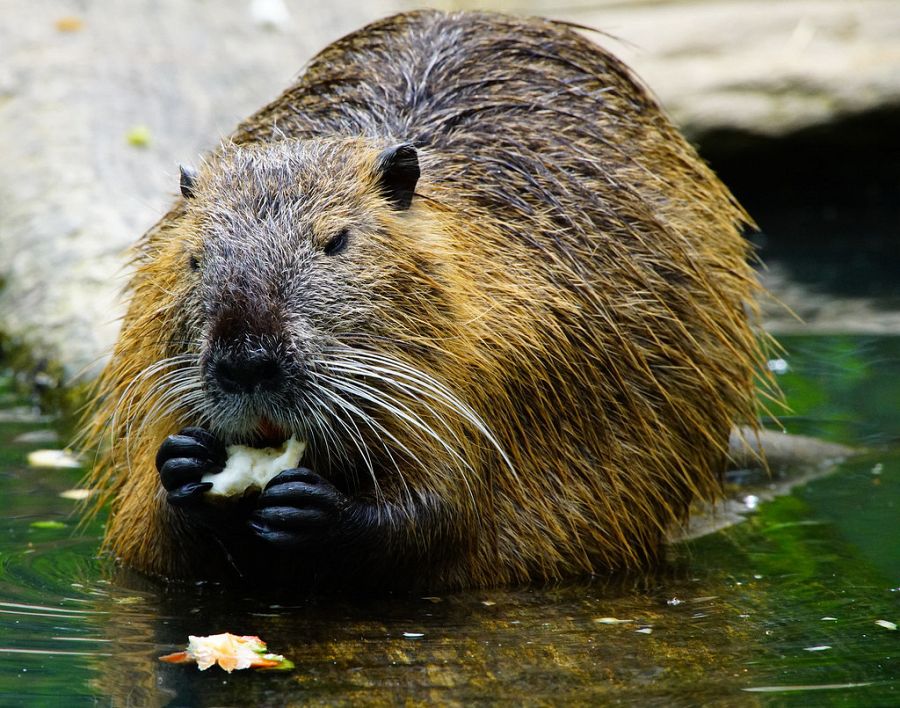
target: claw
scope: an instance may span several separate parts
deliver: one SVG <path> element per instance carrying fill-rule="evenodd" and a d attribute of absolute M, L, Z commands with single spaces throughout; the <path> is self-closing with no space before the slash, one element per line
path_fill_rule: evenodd
<path fill-rule="evenodd" d="M 343 494 L 327 480 L 307 468 L 295 468 L 283 471 L 270 481 L 256 501 L 256 508 L 249 521 L 249 528 L 261 539 L 276 546 L 287 548 L 306 546 L 310 551 L 318 548 L 326 539 L 331 537 L 340 521 L 341 511 L 348 503 Z"/>
<path fill-rule="evenodd" d="M 274 486 L 280 485 L 293 482 L 299 482 L 307 484 L 317 484 L 323 479 L 310 469 L 301 467 L 284 470 L 268 482 L 264 490 L 267 491 Z"/>
<path fill-rule="evenodd" d="M 336 506 L 338 501 L 338 493 L 334 489 L 304 482 L 286 482 L 282 484 L 268 486 L 260 496 L 259 503 L 261 507 L 290 505 L 291 506 L 306 505 L 325 506 Z"/>
<path fill-rule="evenodd" d="M 163 442 L 158 451 L 155 460 L 157 470 L 160 470 L 168 459 L 179 458 L 194 458 L 207 460 L 213 463 L 224 465 L 227 458 L 226 449 L 218 439 L 210 433 L 200 428 L 190 427 L 182 430 L 177 434 L 168 436 Z"/>
<path fill-rule="evenodd" d="M 289 506 L 271 506 L 255 511 L 252 518 L 259 523 L 275 529 L 288 529 L 319 528 L 330 524 L 334 520 L 334 515 L 326 510 L 314 508 L 300 508 Z"/>
<path fill-rule="evenodd" d="M 178 435 L 185 436 L 193 438 L 199 442 L 217 458 L 224 460 L 227 456 L 226 448 L 219 439 L 207 430 L 197 427 L 188 427 L 179 431 Z"/>
<path fill-rule="evenodd" d="M 305 539 L 294 534 L 273 529 L 264 524 L 253 521 L 249 521 L 248 525 L 252 532 L 262 540 L 274 546 L 285 548 L 293 548 L 302 544 Z"/>
<path fill-rule="evenodd" d="M 191 506 L 200 501 L 204 492 L 205 492 L 213 486 L 211 482 L 190 482 L 167 494 L 167 499 L 170 504 L 177 507 L 184 507 Z"/>
<path fill-rule="evenodd" d="M 159 471 L 160 480 L 167 491 L 173 491 L 182 486 L 192 482 L 198 482 L 205 474 L 221 471 L 221 465 L 211 466 L 205 461 L 191 458 L 176 458 L 167 460 Z"/>
<path fill-rule="evenodd" d="M 155 461 L 161 484 L 168 493 L 167 498 L 172 505 L 182 507 L 195 505 L 202 497 L 204 492 L 211 488 L 213 484 L 200 482 L 205 474 L 220 472 L 223 468 L 227 458 L 226 450 L 217 438 L 202 428 L 188 427 L 176 434 L 168 436 L 159 447 Z"/>

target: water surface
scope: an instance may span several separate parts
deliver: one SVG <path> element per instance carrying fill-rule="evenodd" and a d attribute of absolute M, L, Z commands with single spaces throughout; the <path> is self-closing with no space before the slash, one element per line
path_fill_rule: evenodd
<path fill-rule="evenodd" d="M 895 705 L 900 703 L 900 635 L 876 621 L 900 623 L 900 546 L 897 542 L 900 501 L 900 427 L 895 408 L 900 396 L 900 337 L 815 337 L 785 338 L 788 372 L 779 376 L 794 412 L 780 420 L 787 430 L 869 448 L 867 453 L 761 507 L 744 523 L 674 548 L 670 564 L 647 575 L 604 577 L 551 588 L 496 590 L 427 598 L 399 597 L 364 603 L 321 598 L 314 601 L 261 590 L 252 597 L 231 595 L 216 587 L 166 588 L 96 558 L 102 518 L 76 530 L 75 502 L 59 494 L 78 487 L 81 471 L 28 468 L 26 453 L 54 443 L 33 440 L 35 432 L 53 429 L 11 393 L 9 377 L 2 379 L 0 438 L 0 497 L 3 501 L 0 540 L 0 705 L 114 705 L 238 705 L 349 704 L 405 701 L 468 704 L 501 700 L 536 705 L 574 701 L 651 705 Z M 225 631 L 259 635 L 297 664 L 290 673 L 234 673 L 159 664 L 157 656 L 183 647 L 189 635 Z"/>

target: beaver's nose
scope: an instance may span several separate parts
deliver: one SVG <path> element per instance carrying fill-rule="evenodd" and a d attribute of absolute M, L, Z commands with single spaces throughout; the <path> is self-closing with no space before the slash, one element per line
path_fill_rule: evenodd
<path fill-rule="evenodd" d="M 213 362 L 212 375 L 221 390 L 227 393 L 240 394 L 250 393 L 256 390 L 271 391 L 278 389 L 283 382 L 283 370 L 278 360 L 272 355 L 266 352 L 255 351 L 239 353 L 234 352 L 224 353 Z"/>

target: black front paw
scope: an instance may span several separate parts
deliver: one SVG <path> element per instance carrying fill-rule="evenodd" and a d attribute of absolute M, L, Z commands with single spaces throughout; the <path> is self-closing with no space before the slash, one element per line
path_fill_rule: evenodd
<path fill-rule="evenodd" d="M 167 437 L 160 447 L 156 457 L 156 464 L 162 486 L 166 489 L 168 502 L 174 506 L 183 508 L 196 505 L 201 499 L 204 492 L 211 488 L 213 484 L 200 481 L 205 474 L 218 472 L 223 469 L 227 456 L 225 448 L 217 438 L 202 428 L 190 427 L 182 430 L 178 433 Z"/>
<path fill-rule="evenodd" d="M 277 547 L 290 548 L 306 545 L 318 545 L 333 536 L 339 528 L 342 516 L 349 504 L 348 498 L 328 481 L 306 468 L 296 468 L 283 471 L 270 481 L 257 500 L 257 508 L 251 517 L 250 528 L 261 539 Z"/>

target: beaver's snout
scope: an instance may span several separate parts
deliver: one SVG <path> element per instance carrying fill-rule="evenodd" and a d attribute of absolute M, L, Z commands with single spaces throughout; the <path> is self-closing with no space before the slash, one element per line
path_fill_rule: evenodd
<path fill-rule="evenodd" d="M 283 301 L 246 273 L 231 271 L 226 278 L 214 277 L 215 287 L 206 293 L 208 325 L 205 350 L 202 359 L 203 374 L 208 391 L 214 395 L 242 396 L 278 393 L 286 389 L 289 381 L 294 381 L 302 372 L 303 357 L 298 352 L 286 327 L 284 313 L 286 307 Z"/>
<path fill-rule="evenodd" d="M 272 353 L 257 350 L 255 351 L 227 351 L 211 356 L 207 365 L 207 378 L 226 394 L 244 394 L 256 391 L 278 391 L 282 386 L 285 379 L 283 365 Z"/>
<path fill-rule="evenodd" d="M 244 333 L 241 337 L 232 338 L 216 338 L 211 341 L 201 361 L 202 374 L 207 392 L 212 395 L 213 400 L 224 400 L 223 396 L 234 404 L 236 397 L 257 399 L 261 396 L 270 399 L 275 398 L 279 399 L 302 385 L 305 375 L 305 365 L 306 357 L 287 341 L 279 337 Z"/>
<path fill-rule="evenodd" d="M 294 433 L 302 440 L 309 439 L 308 431 L 303 429 L 304 407 L 301 402 L 308 385 L 306 362 L 308 358 L 281 339 L 246 335 L 237 340 L 213 340 L 201 360 L 201 374 L 203 382 L 205 417 L 212 431 L 226 444 L 241 444 L 255 447 L 278 446 Z"/>

